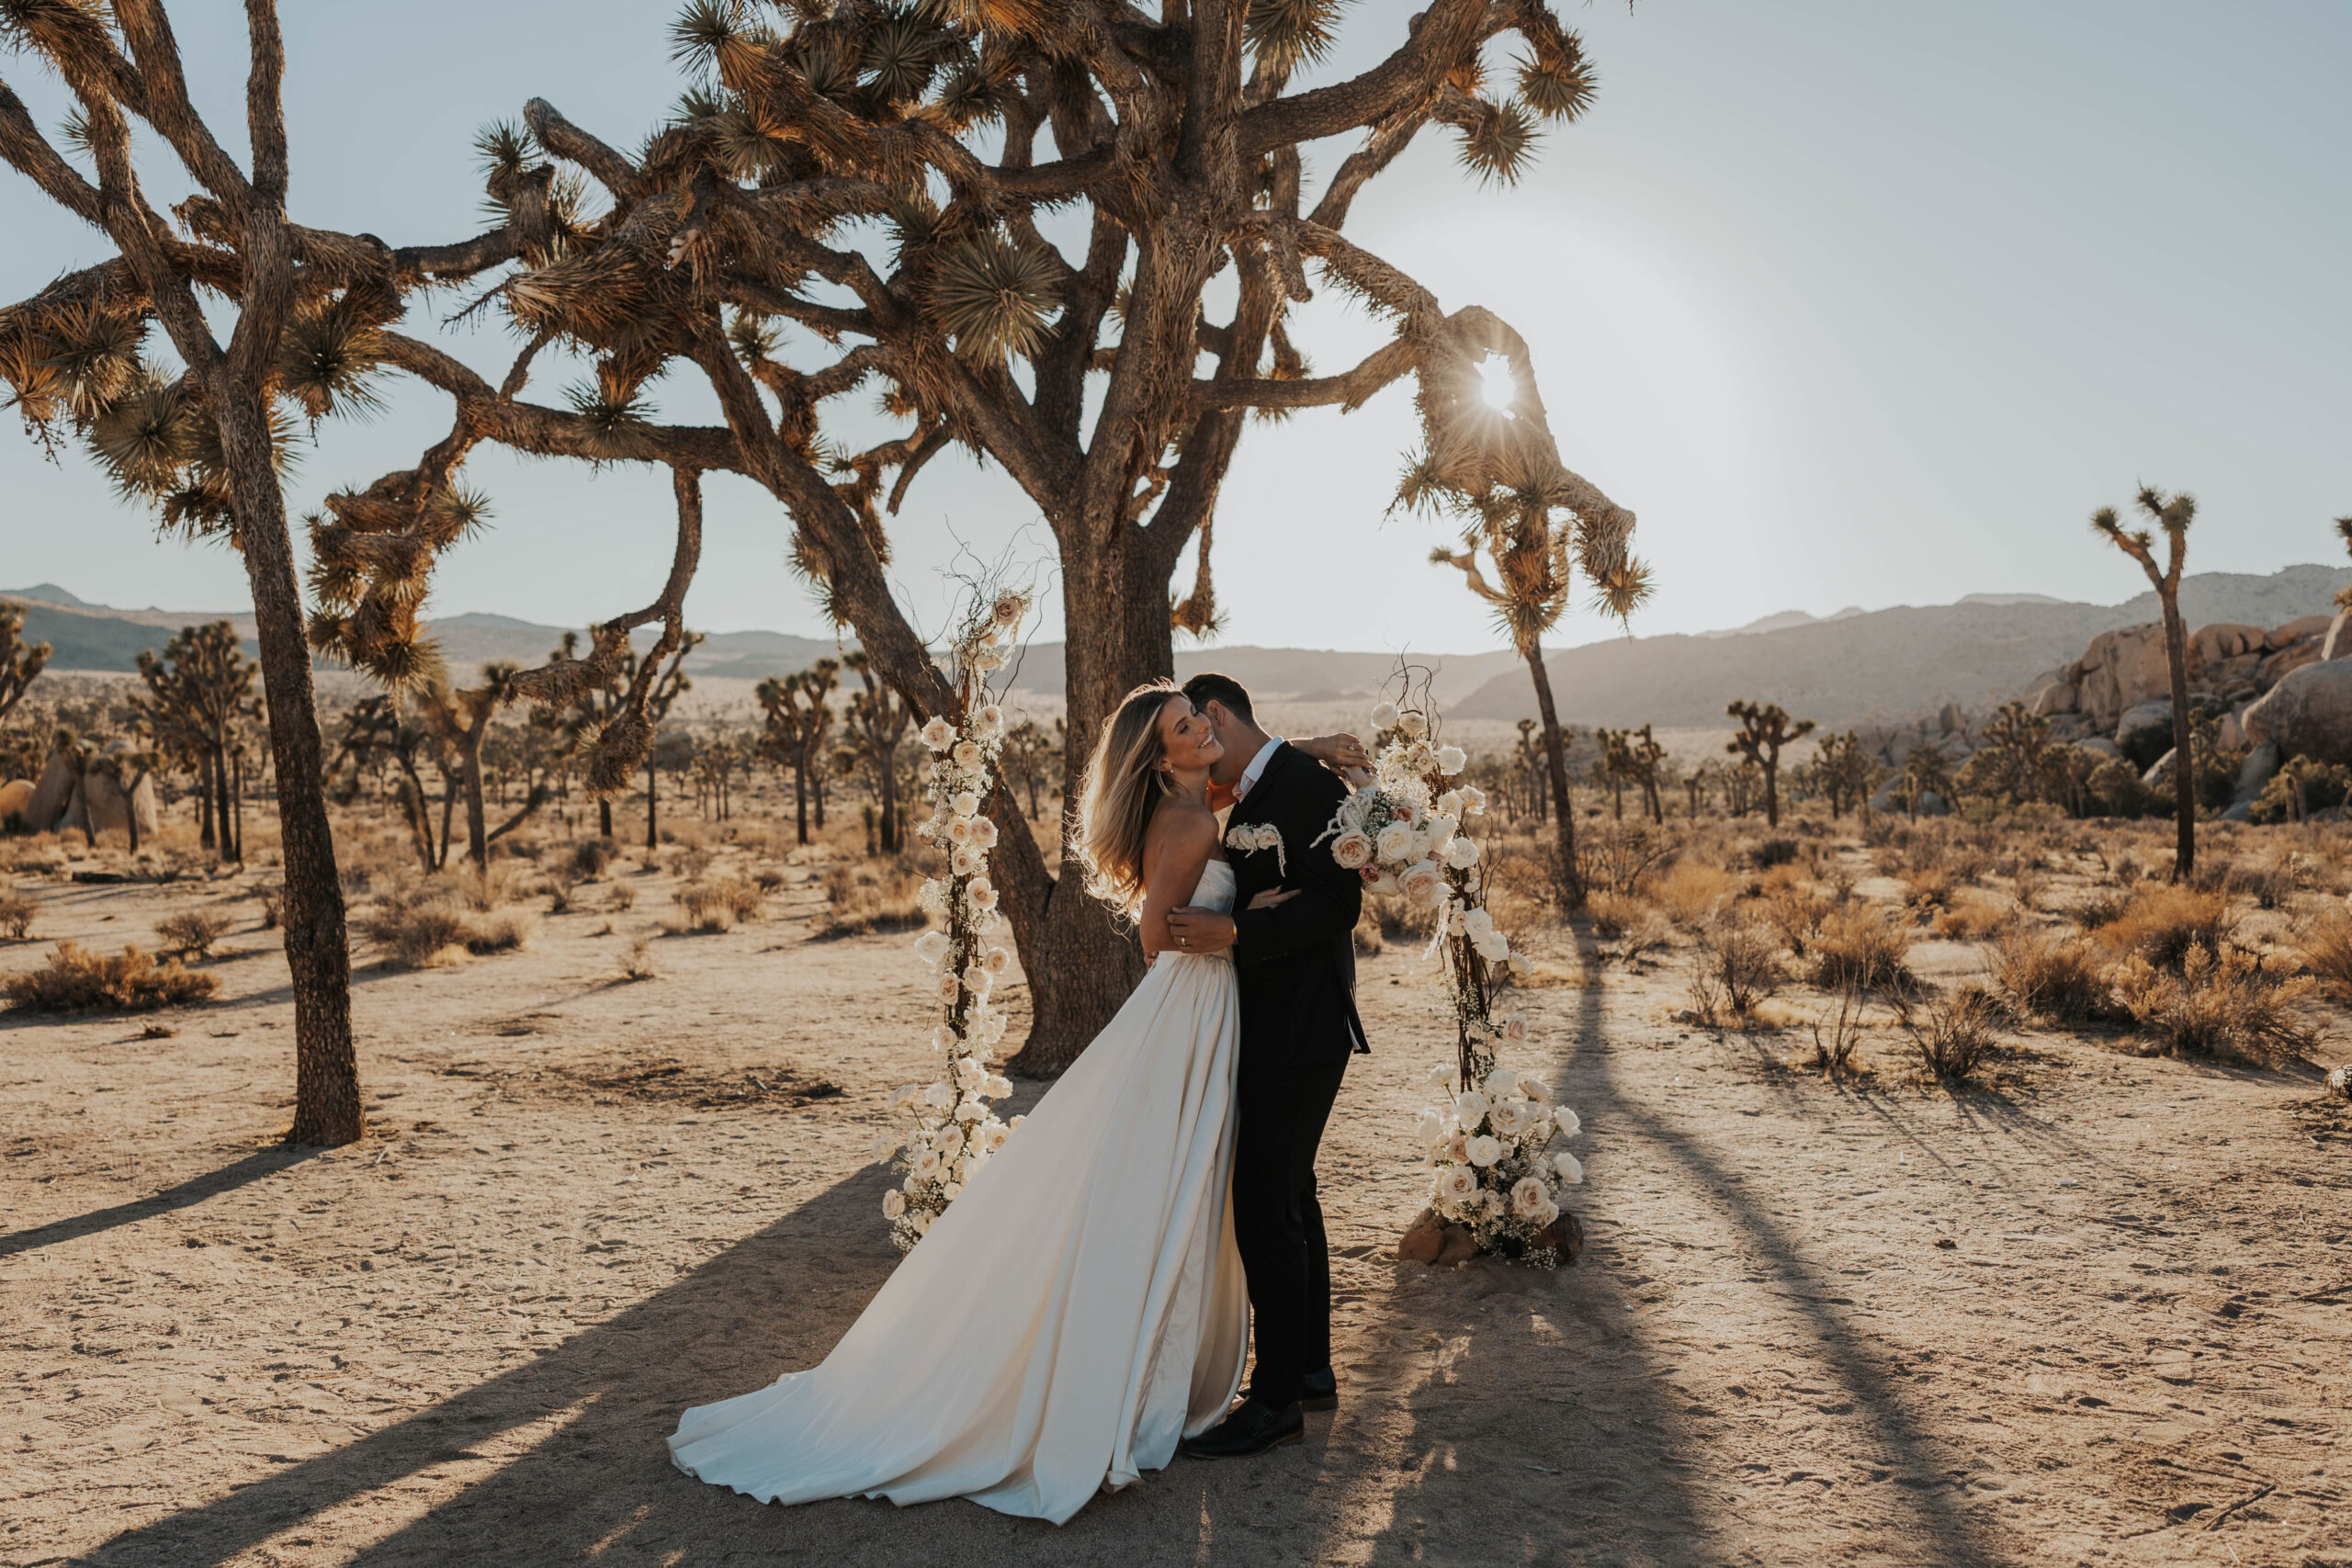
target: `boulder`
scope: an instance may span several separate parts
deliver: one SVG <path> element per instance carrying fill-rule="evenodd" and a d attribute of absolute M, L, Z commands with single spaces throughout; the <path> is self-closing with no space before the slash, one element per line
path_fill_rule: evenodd
<path fill-rule="evenodd" d="M 2296 670 L 2319 661 L 2323 646 L 2323 638 L 2314 636 L 2291 644 L 2266 657 L 2256 673 L 2256 683 L 2267 691 Z"/>
<path fill-rule="evenodd" d="M 2318 637 L 2324 638 L 2338 617 L 2335 615 L 2312 615 L 2293 619 L 2271 630 L 2267 636 L 2267 646 L 2273 650 L 2288 648 L 2309 637 Z"/>
<path fill-rule="evenodd" d="M 2169 692 L 2169 677 L 2161 623 L 2151 623 L 2103 632 L 2093 639 L 2080 662 L 2082 673 L 2078 682 L 2080 707 L 2100 729 L 2111 728 L 2129 707 Z"/>
<path fill-rule="evenodd" d="M 2278 772 L 2283 761 L 2281 750 L 2276 741 L 2266 741 L 2251 748 L 2240 770 L 2233 787 L 2233 803 L 2249 805 L 2257 798 L 2271 777 Z M 2224 726 L 2234 725 L 2235 719 L 2224 719 Z M 2224 749 L 2233 749 L 2224 742 Z"/>
<path fill-rule="evenodd" d="M 139 836 L 143 841 L 155 832 L 158 823 L 157 799 L 152 774 L 140 778 L 132 798 L 127 798 L 119 782 L 114 776 L 93 769 L 85 775 L 83 784 L 84 807 L 93 830 L 101 833 L 111 831 L 129 835 L 130 814 L 136 809 Z"/>
<path fill-rule="evenodd" d="M 2262 626 L 2244 624 L 2218 623 L 2196 628 L 2188 637 L 2188 647 L 2190 671 L 2211 668 L 2243 655 L 2267 651 L 2269 632 Z"/>
<path fill-rule="evenodd" d="M 2223 715 L 2217 723 L 2214 745 L 2220 750 L 2235 750 L 2246 745 L 2237 712 Z"/>
<path fill-rule="evenodd" d="M 2329 763 L 2352 763 L 2352 659 L 2309 663 L 2292 671 L 2244 714 L 2242 724 L 2247 739 L 2256 745 L 2276 744 L 2282 757 L 2305 756 Z"/>
<path fill-rule="evenodd" d="M 1580 1256 L 1584 1247 L 1584 1239 L 1580 1224 L 1569 1211 L 1562 1209 L 1554 1222 L 1530 1240 L 1531 1248 L 1556 1248 L 1563 1263 L 1573 1266 Z"/>
<path fill-rule="evenodd" d="M 36 786 L 29 781 L 18 779 L 0 784 L 0 823 L 6 823 L 9 817 L 15 816 L 29 829 L 31 821 L 29 810 Z"/>
<path fill-rule="evenodd" d="M 1442 1250 L 1444 1240 L 1445 1223 L 1430 1209 L 1425 1207 L 1399 1239 L 1396 1250 L 1397 1260 L 1434 1264 Z"/>
<path fill-rule="evenodd" d="M 2159 730 L 2169 742 L 2173 725 L 2172 705 L 2168 699 L 2138 702 L 2120 715 L 2112 738 L 2120 750 L 2129 753 L 2132 749 L 2131 738 L 2143 731 Z"/>
<path fill-rule="evenodd" d="M 2142 773 L 2141 784 L 2150 787 L 2168 784 L 2177 748 L 2168 748 Z"/>
<path fill-rule="evenodd" d="M 2046 718 L 2075 711 L 2079 704 L 2078 689 L 2069 682 L 2046 686 L 2035 697 L 2031 710 L 2035 716 Z"/>
<path fill-rule="evenodd" d="M 1937 719 L 1937 728 L 1940 734 L 1947 736 L 1959 732 L 1963 727 L 1964 719 L 1957 705 L 1947 703 L 1939 710 Z"/>
<path fill-rule="evenodd" d="M 2102 736 L 2093 736 L 2073 743 L 2082 750 L 2091 751 L 2107 758 L 2119 759 L 2121 755 L 2120 750 L 2112 739 Z"/>
<path fill-rule="evenodd" d="M 49 758 L 35 786 L 25 818 L 31 830 L 43 832 L 56 830 L 71 802 L 76 777 L 62 754 L 52 753 Z"/>
<path fill-rule="evenodd" d="M 1442 1248 L 1434 1261 L 1436 1267 L 1452 1267 L 1469 1261 L 1476 1256 L 1478 1249 L 1474 1235 L 1468 1228 L 1449 1222 L 1445 1224 Z"/>
<path fill-rule="evenodd" d="M 2339 610 L 2333 618 L 2324 639 L 2321 659 L 2330 660 L 2352 655 L 2352 610 Z"/>

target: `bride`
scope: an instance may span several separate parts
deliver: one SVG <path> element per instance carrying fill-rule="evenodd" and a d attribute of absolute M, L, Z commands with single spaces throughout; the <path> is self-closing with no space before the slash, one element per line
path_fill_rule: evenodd
<path fill-rule="evenodd" d="M 1236 880 L 1220 852 L 1209 774 L 1222 750 L 1207 718 L 1170 682 L 1133 691 L 1104 728 L 1085 773 L 1080 850 L 1090 892 L 1135 920 L 1151 967 L 1120 1011 L 934 1224 L 821 1365 L 752 1393 L 686 1411 L 669 1445 L 687 1473 L 766 1501 L 791 1503 L 862 1494 L 907 1504 L 961 1495 L 1005 1513 L 1066 1522 L 1099 1489 L 1117 1489 L 1170 1462 L 1180 1441 L 1217 1423 L 1238 1389 L 1248 1341 L 1249 1304 L 1227 1202 L 1238 1021 L 1236 982 L 1229 958 L 1178 952 L 1165 917 L 1182 905 L 1230 909 Z M 1262 892 L 1253 908 L 1293 896 Z"/>

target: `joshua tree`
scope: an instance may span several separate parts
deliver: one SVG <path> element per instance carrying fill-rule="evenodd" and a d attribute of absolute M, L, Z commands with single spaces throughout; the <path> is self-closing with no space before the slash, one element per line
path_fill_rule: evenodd
<path fill-rule="evenodd" d="M 233 757 L 243 724 L 253 712 L 256 665 L 244 658 L 232 624 L 224 620 L 187 628 L 168 639 L 160 659 L 152 649 L 140 652 L 136 666 L 147 690 L 130 700 L 134 726 L 168 750 L 195 758 L 214 834 L 205 836 L 225 859 L 241 863 L 242 851 L 232 798 Z"/>
<path fill-rule="evenodd" d="M 857 753 L 872 772 L 879 817 L 879 849 L 885 852 L 896 852 L 900 846 L 900 814 L 898 793 L 899 750 L 914 716 L 911 707 L 877 679 L 871 662 L 862 650 L 847 655 L 843 663 L 859 677 L 863 689 L 852 692 L 844 727 L 856 744 Z"/>
<path fill-rule="evenodd" d="M 26 643 L 22 637 L 25 613 L 22 605 L 0 601 L 0 721 L 5 721 L 45 666 L 53 649 L 46 642 Z"/>
<path fill-rule="evenodd" d="M 1952 801 L 1954 789 L 1949 757 L 1938 745 L 1923 742 L 1912 748 L 1905 756 L 1900 788 L 1907 817 L 1915 819 L 1927 795 L 1933 794 L 1948 805 Z"/>
<path fill-rule="evenodd" d="M 100 773 L 114 783 L 123 798 L 130 852 L 137 856 L 140 845 L 137 793 L 161 764 L 161 752 L 148 748 L 117 745 L 95 756 L 85 772 L 85 818 L 94 839 L 96 825 L 87 805 L 86 779 L 89 773 Z"/>
<path fill-rule="evenodd" d="M 1521 771 L 1526 774 L 1529 800 L 1539 825 L 1548 819 L 1548 795 L 1544 787 L 1547 777 L 1547 755 L 1537 735 L 1537 720 L 1523 716 L 1516 725 L 1519 737 L 1516 756 Z M 1573 740 L 1573 730 L 1563 731 L 1564 743 Z"/>
<path fill-rule="evenodd" d="M 1749 700 L 1729 704 L 1726 714 L 1741 723 L 1741 731 L 1725 746 L 1726 752 L 1742 755 L 1760 770 L 1768 825 L 1777 829 L 1779 807 L 1778 781 L 1781 748 L 1814 730 L 1813 719 L 1792 721 L 1777 704 L 1758 705 Z"/>
<path fill-rule="evenodd" d="M 1008 783 L 1020 787 L 1026 796 L 1029 818 L 1034 822 L 1040 818 L 1040 783 L 1048 783 L 1048 773 L 1056 750 L 1034 719 L 1025 719 L 1007 731 L 1000 757 L 1000 766 Z"/>
<path fill-rule="evenodd" d="M 1722 765 L 1712 758 L 1702 761 L 1683 778 L 1683 783 L 1689 796 L 1690 819 L 1694 822 L 1698 820 L 1702 807 L 1708 795 L 1724 773 Z"/>
<path fill-rule="evenodd" d="M 1654 823 L 1663 825 L 1664 817 L 1660 788 L 1661 768 L 1668 756 L 1666 748 L 1654 738 L 1652 724 L 1645 724 L 1637 730 L 1623 732 L 1625 773 L 1641 790 L 1645 807 Z"/>
<path fill-rule="evenodd" d="M 692 680 L 682 673 L 683 660 L 704 640 L 703 634 L 684 632 L 672 649 L 654 648 L 641 669 L 650 672 L 643 698 L 636 711 L 642 713 L 655 730 L 654 744 L 649 744 L 644 760 L 647 802 L 646 847 L 649 852 L 658 848 L 658 818 L 657 767 L 682 768 L 693 760 L 692 739 L 673 732 L 664 735 L 658 730 L 680 694 L 691 688 Z M 668 742 L 666 752 L 659 742 Z"/>
<path fill-rule="evenodd" d="M 1829 802 L 1834 821 L 1848 807 L 1854 807 L 1868 821 L 1870 795 L 1878 775 L 1876 767 L 1857 732 L 1850 729 L 1840 734 L 1826 735 L 1818 744 L 1817 765 L 1822 789 Z"/>
<path fill-rule="evenodd" d="M 922 716 L 947 705 L 944 680 L 889 592 L 886 520 L 937 452 L 958 443 L 998 463 L 1040 509 L 1054 535 L 1064 596 L 1070 754 L 1083 756 L 1117 698 L 1140 680 L 1172 672 L 1173 629 L 1214 621 L 1206 554 L 1215 503 L 1250 412 L 1357 406 L 1395 381 L 1416 381 L 1425 448 L 1408 488 L 1484 502 L 1510 490 L 1575 511 L 1595 584 L 1623 581 L 1623 515 L 1551 459 L 1523 344 L 1487 310 L 1456 310 L 1341 234 L 1357 196 L 1432 124 L 1455 130 L 1474 172 L 1507 182 L 1532 156 L 1539 118 L 1573 119 L 1593 93 L 1580 46 L 1541 1 L 1432 0 L 1385 60 L 1353 79 L 1294 92 L 1290 75 L 1334 41 L 1339 0 L 1187 4 L 1155 17 L 1093 0 L 789 7 L 777 27 L 745 0 L 694 0 L 673 31 L 695 87 L 633 157 L 537 100 L 481 140 L 498 230 L 387 277 L 395 289 L 516 265 L 484 294 L 530 341 L 496 387 L 435 348 L 375 324 L 366 355 L 447 392 L 457 406 L 451 434 L 411 468 L 328 503 L 340 529 L 367 534 L 399 593 L 362 594 L 368 658 L 397 662 L 411 562 L 452 536 L 441 508 L 468 450 L 484 441 L 595 462 L 648 461 L 746 474 L 790 513 L 797 557 L 889 686 Z M 1062 1066 L 1119 1005 L 1140 961 L 1069 874 L 1056 879 L 1033 841 L 1014 835 L 993 866 L 1034 991 L 1028 1068 Z M 1394 337 L 1344 373 L 1315 378 L 1293 340 L 1317 280 L 1393 321 Z M 721 429 L 656 424 L 640 390 L 681 361 L 708 383 L 726 419 Z M 522 400 L 535 355 L 551 342 L 595 362 L 568 409 Z M 899 428 L 862 447 L 824 407 L 872 380 Z M 1514 420 L 1486 411 L 1477 366 L 1493 354 L 1511 363 Z M 641 755 L 650 732 L 639 722 L 605 731 L 608 774 Z M 1310 193 L 1301 147 L 1355 139 Z M 377 567 L 335 535 L 322 554 L 364 573 Z M 1057 251 L 1035 220 L 1043 208 L 1078 244 Z M 1191 549 L 1193 587 L 1171 604 L 1170 583 Z M 608 209 L 585 217 L 584 182 L 602 186 Z M 829 363 L 806 370 L 812 343 L 832 345 Z"/>
<path fill-rule="evenodd" d="M 2164 531 L 2167 544 L 2166 562 L 2160 569 L 2154 554 L 2154 534 L 2148 527 L 2126 530 L 2113 507 L 2101 507 L 2090 517 L 2094 530 L 2139 564 L 2158 595 L 2164 626 L 2174 724 L 2173 768 L 2177 840 L 2173 879 L 2186 881 L 2194 872 L 2196 797 L 2191 783 L 2192 720 L 2188 694 L 2187 636 L 2177 600 L 2185 558 L 2187 532 L 2195 515 L 2196 502 L 2187 491 L 2169 496 L 2143 484 L 2133 501 L 2140 513 Z"/>
<path fill-rule="evenodd" d="M 469 837 L 469 855 L 478 869 L 487 867 L 488 845 L 514 831 L 543 805 L 548 795 L 544 784 L 531 784 L 522 808 L 493 831 L 487 827 L 483 769 L 485 741 L 495 713 L 516 697 L 521 668 L 511 661 L 494 661 L 481 667 L 480 684 L 470 689 L 454 689 L 437 674 L 425 682 L 417 695 L 420 713 L 446 744 L 455 766 L 456 783 L 464 795 Z M 440 858 L 446 861 L 447 831 L 445 825 Z"/>
<path fill-rule="evenodd" d="M 771 760 L 792 768 L 795 783 L 797 842 L 809 843 L 809 786 L 813 771 L 821 801 L 823 755 L 835 719 L 830 698 L 838 686 L 840 662 L 827 657 L 806 671 L 762 682 L 754 693 L 766 716 L 762 750 Z"/>
<path fill-rule="evenodd" d="M 404 718 L 402 700 L 393 693 L 359 700 L 345 715 L 343 738 L 327 768 L 331 776 L 340 773 L 347 761 L 355 777 L 388 759 L 396 763 L 401 775 L 393 797 L 424 871 L 433 873 L 447 860 L 447 806 L 443 836 L 437 843 L 428 807 L 426 791 L 419 763 L 431 753 L 446 754 L 446 744 L 436 728 Z"/>

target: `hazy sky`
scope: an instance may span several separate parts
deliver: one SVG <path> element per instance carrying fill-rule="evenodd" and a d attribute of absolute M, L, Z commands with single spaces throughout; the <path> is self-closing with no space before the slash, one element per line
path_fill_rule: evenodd
<path fill-rule="evenodd" d="M 2174 0 L 1643 0 L 1630 11 L 1609 1 L 1561 14 L 1585 34 L 1601 91 L 1583 123 L 1556 130 L 1516 190 L 1483 189 L 1457 171 L 1451 132 L 1431 131 L 1357 204 L 1349 234 L 1430 287 L 1447 309 L 1486 303 L 1528 336 L 1566 460 L 1640 515 L 1637 547 L 1657 570 L 1658 595 L 1634 620 L 1640 633 L 1704 630 L 1782 609 L 1945 602 L 1973 591 L 2031 591 L 2113 603 L 2145 585 L 2083 522 L 2143 479 L 2199 494 L 2192 569 L 2256 571 L 2336 555 L 2328 520 L 2352 507 L 2352 7 L 2338 0 L 2189 6 Z M 677 93 L 663 4 L 413 1 L 399 6 L 287 6 L 296 217 L 403 243 L 458 239 L 481 223 L 471 134 L 537 94 L 613 142 L 632 145 Z M 1383 514 L 1414 429 L 1402 385 L 1351 416 L 1323 411 L 1248 434 L 1223 495 L 1216 564 L 1230 642 L 1442 651 L 1498 642 L 1455 577 L 1422 563 L 1440 525 Z M 650 601 L 670 558 L 667 477 L 524 460 L 484 447 L 467 471 L 497 509 L 492 532 L 444 558 L 433 605 L 574 624 Z M 50 580 L 102 603 L 225 609 L 246 602 L 242 568 L 221 549 L 160 543 L 78 456 L 55 465 L 0 423 L 0 586 Z M 958 545 L 1047 564 L 1050 536 L 1002 476 L 942 459 L 918 481 L 898 526 L 897 575 L 925 625 L 942 620 L 940 569 Z M 711 477 L 709 536 L 689 616 L 706 629 L 820 630 L 820 618 L 784 567 L 785 514 L 745 480 Z M 372 425 L 330 425 L 295 479 L 295 504 L 411 463 L 447 425 L 447 403 L 416 383 L 392 383 L 393 411 Z M 0 298 L 18 299 L 107 247 L 0 169 Z M 172 5 L 203 99 L 225 135 L 241 118 L 243 17 L 230 0 Z M 1302 336 L 1319 370 L 1338 370 L 1379 340 L 1369 320 L 1327 291 L 1304 310 Z M 1414 4 L 1358 0 L 1329 73 L 1361 69 L 1396 43 Z M 494 325 L 447 340 L 495 380 L 514 345 Z M 52 126 L 62 98 L 20 57 L 0 71 Z M 673 414 L 715 417 L 684 376 L 662 389 Z M 571 369 L 537 376 L 531 394 L 553 401 Z M 1563 627 L 1563 643 L 1611 634 L 1587 616 Z M 1311 151 L 1310 178 L 1345 154 L 1338 143 Z"/>

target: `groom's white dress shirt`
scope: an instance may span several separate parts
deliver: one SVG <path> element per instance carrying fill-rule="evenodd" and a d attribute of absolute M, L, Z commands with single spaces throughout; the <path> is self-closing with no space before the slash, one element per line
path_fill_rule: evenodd
<path fill-rule="evenodd" d="M 1261 747 L 1245 768 L 1235 787 L 1234 798 L 1237 804 L 1249 794 L 1274 753 L 1284 742 L 1282 737 L 1272 737 Z"/>

